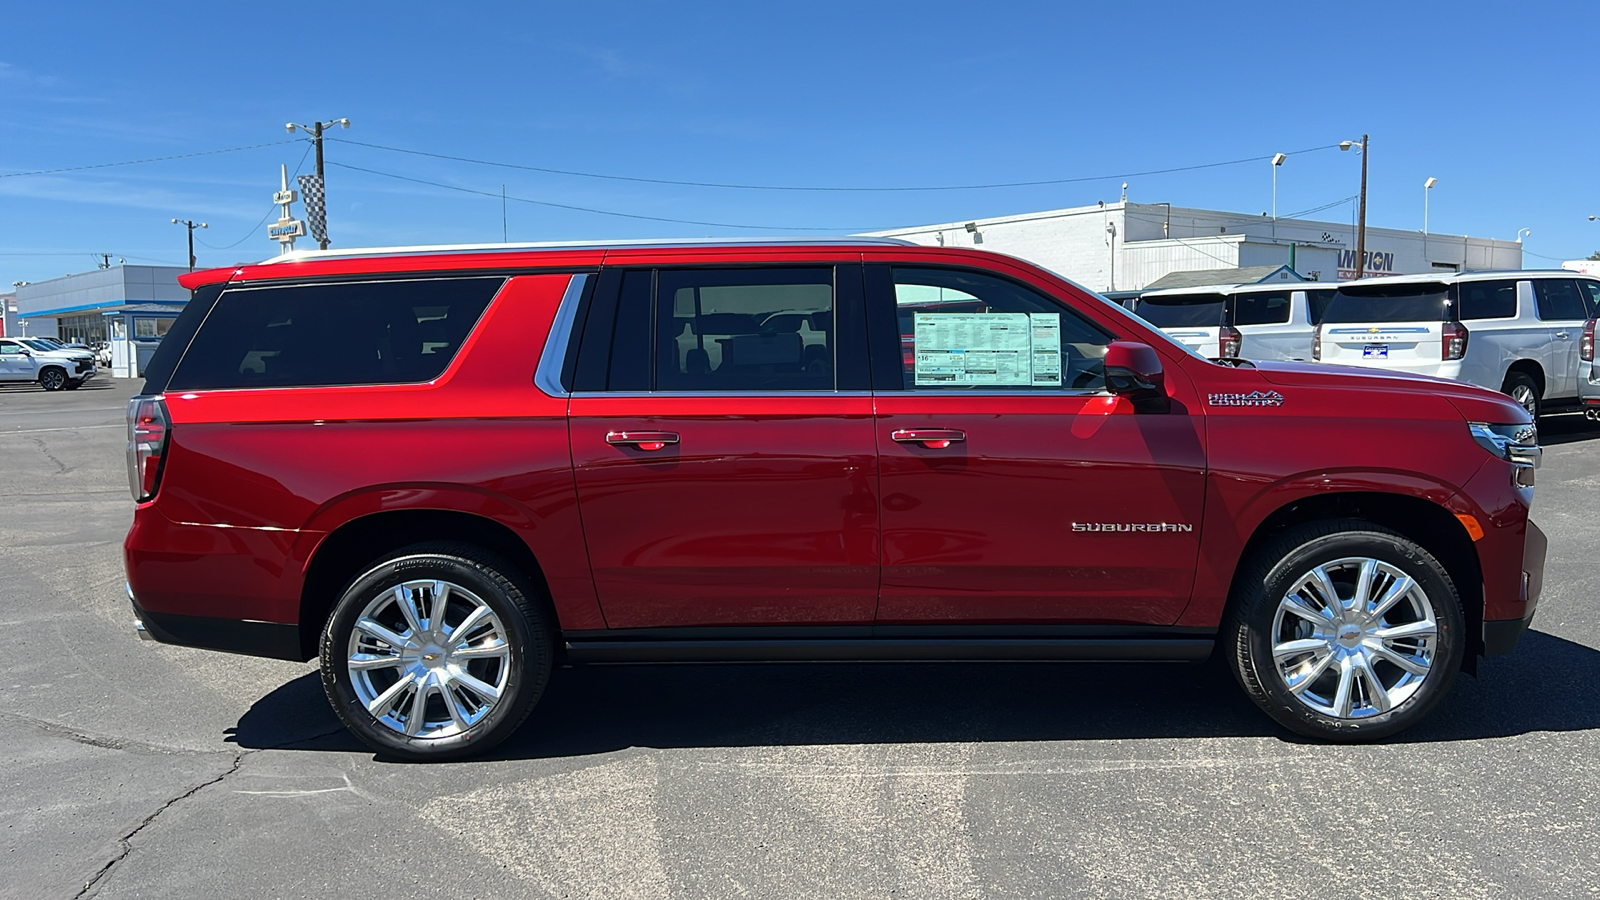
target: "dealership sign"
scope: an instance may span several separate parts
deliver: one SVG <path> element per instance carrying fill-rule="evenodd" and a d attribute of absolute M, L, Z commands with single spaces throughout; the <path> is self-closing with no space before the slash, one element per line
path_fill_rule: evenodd
<path fill-rule="evenodd" d="M 1395 255 L 1392 251 L 1365 251 L 1364 275 L 1371 276 L 1398 274 L 1395 268 Z M 1341 249 L 1339 253 L 1338 269 L 1340 278 L 1355 278 L 1357 273 L 1357 252 L 1351 249 Z"/>

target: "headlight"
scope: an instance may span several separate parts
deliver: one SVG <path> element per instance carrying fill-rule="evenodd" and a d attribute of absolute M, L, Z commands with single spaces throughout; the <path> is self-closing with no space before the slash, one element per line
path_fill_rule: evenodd
<path fill-rule="evenodd" d="M 1538 468 L 1542 459 L 1542 451 L 1537 442 L 1537 431 L 1534 425 L 1513 424 L 1509 425 L 1478 423 L 1468 423 L 1470 432 L 1477 443 L 1490 453 L 1512 463 L 1516 468 L 1513 475 L 1513 482 L 1520 487 L 1531 488 L 1534 483 L 1534 470 Z"/>

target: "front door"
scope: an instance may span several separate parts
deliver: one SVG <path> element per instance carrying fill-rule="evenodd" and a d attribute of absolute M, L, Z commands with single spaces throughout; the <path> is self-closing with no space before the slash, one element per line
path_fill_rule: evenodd
<path fill-rule="evenodd" d="M 32 358 L 22 345 L 16 341 L 0 339 L 0 382 L 31 381 L 36 378 L 36 367 Z"/>
<path fill-rule="evenodd" d="M 859 264 L 760 268 L 643 268 L 603 271 L 583 332 L 570 408 L 570 435 L 582 521 L 600 603 L 610 628 L 739 625 L 871 625 L 878 589 L 878 478 L 866 358 Z"/>
<path fill-rule="evenodd" d="M 1103 357 L 1113 334 L 1037 287 L 973 270 L 869 266 L 867 279 L 873 347 L 883 518 L 883 582 L 877 622 L 886 625 L 954 623 L 1172 624 L 1191 594 L 1199 542 L 1204 485 L 1203 418 L 1177 403 L 1167 414 L 1141 414 L 1104 390 Z M 879 359 L 890 352 L 899 363 L 899 382 L 885 385 Z"/>

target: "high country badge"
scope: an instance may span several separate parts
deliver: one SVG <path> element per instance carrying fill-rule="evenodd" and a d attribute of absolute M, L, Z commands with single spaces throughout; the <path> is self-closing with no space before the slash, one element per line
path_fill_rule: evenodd
<path fill-rule="evenodd" d="M 1253 391 L 1248 393 L 1209 393 L 1208 398 L 1208 406 L 1259 407 L 1277 407 L 1282 405 L 1284 401 L 1283 395 L 1275 391 Z"/>

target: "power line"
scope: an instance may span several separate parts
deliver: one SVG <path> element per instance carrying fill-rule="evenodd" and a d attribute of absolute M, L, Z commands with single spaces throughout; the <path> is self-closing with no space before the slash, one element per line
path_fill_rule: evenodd
<path fill-rule="evenodd" d="M 559 169 L 479 159 L 375 144 L 330 136 L 326 140 L 387 151 L 459 162 L 559 175 L 609 180 L 678 186 L 771 191 L 827 192 L 918 192 L 974 190 L 1045 186 L 1131 178 L 1200 170 L 1269 160 L 1274 157 L 1269 155 L 1146 171 L 1055 179 L 986 184 L 880 187 L 770 185 L 692 181 L 640 177 Z M 1302 154 L 1337 148 L 1338 143 L 1292 151 L 1291 154 Z"/>
<path fill-rule="evenodd" d="M 118 162 L 9 173 L 0 173 L 0 178 L 6 178 L 59 173 L 125 166 L 195 157 L 230 153 L 296 142 L 300 139 L 289 139 L 252 145 L 215 150 L 202 151 L 158 157 Z"/>
<path fill-rule="evenodd" d="M 498 191 L 486 191 L 463 187 L 370 169 L 329 160 L 328 165 L 418 184 L 475 195 L 543 206 L 610 216 L 641 220 L 712 227 L 772 231 L 796 231 L 847 232 L 871 230 L 867 227 L 850 226 L 846 227 L 783 226 L 689 220 L 612 211 L 505 195 Z"/>

